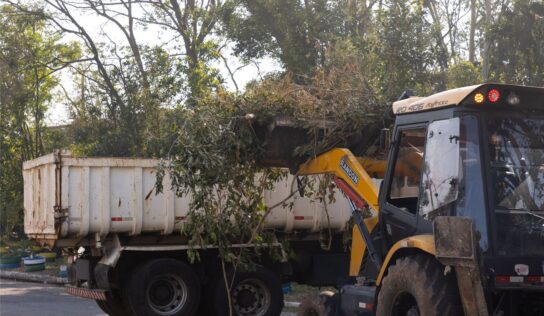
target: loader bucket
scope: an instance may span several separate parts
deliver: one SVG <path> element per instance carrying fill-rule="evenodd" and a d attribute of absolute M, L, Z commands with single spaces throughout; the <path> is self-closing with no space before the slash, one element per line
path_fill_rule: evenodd
<path fill-rule="evenodd" d="M 252 125 L 259 140 L 264 148 L 264 152 L 258 163 L 263 167 L 288 168 L 293 172 L 297 170 L 299 165 L 307 160 L 310 156 L 299 154 L 297 151 L 301 146 L 315 144 L 319 143 L 322 139 L 326 132 L 327 128 L 331 128 L 333 124 L 327 121 L 319 121 L 311 122 L 298 120 L 287 117 L 277 117 L 266 123 L 259 122 Z"/>
<path fill-rule="evenodd" d="M 336 148 L 347 148 L 357 156 L 376 156 L 376 141 L 379 140 L 380 132 L 383 127 L 381 123 L 370 123 L 347 135 L 326 138 L 325 135 L 338 128 L 336 122 L 325 120 L 302 120 L 289 117 L 276 117 L 265 122 L 256 122 L 252 124 L 261 145 L 262 143 L 265 151 L 258 162 L 261 167 L 289 168 L 292 173 L 296 173 L 300 165 L 309 159 Z M 313 151 L 301 155 L 301 146 L 308 146 Z"/>

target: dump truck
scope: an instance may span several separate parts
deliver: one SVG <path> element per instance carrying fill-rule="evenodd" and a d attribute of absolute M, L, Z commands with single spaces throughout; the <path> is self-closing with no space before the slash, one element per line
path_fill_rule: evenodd
<path fill-rule="evenodd" d="M 65 288 L 69 294 L 94 299 L 108 315 L 228 315 L 229 306 L 220 258 L 214 245 L 206 245 L 205 250 L 190 246 L 181 232 L 183 226 L 189 219 L 191 195 L 177 196 L 171 188 L 171 181 L 167 172 L 163 181 L 164 192 L 156 193 L 158 159 L 95 157 L 75 157 L 68 151 L 60 151 L 23 163 L 24 191 L 24 228 L 28 237 L 48 246 L 63 249 L 68 256 L 70 285 Z M 235 315 L 278 315 L 283 307 L 282 284 L 294 281 L 318 286 L 343 284 L 348 277 L 349 255 L 346 251 L 344 234 L 349 228 L 350 211 L 348 202 L 337 191 L 339 198 L 327 204 L 296 195 L 269 213 L 264 223 L 264 228 L 274 232 L 273 242 L 259 245 L 234 243 L 231 247 L 246 247 L 254 251 L 257 268 L 251 271 L 237 272 L 231 288 L 231 303 Z M 276 184 L 274 189 L 264 193 L 266 204 L 276 205 L 298 189 L 292 175 Z M 188 249 L 199 252 L 200 260 L 192 263 L 188 257 Z M 331 243 L 329 250 L 322 247 L 325 238 Z M 285 241 L 289 242 L 289 249 L 282 248 Z"/>
<path fill-rule="evenodd" d="M 383 135 L 392 135 L 386 164 L 381 164 L 383 181 L 377 183 L 369 174 L 370 167 L 348 148 L 334 148 L 302 162 L 293 158 L 287 149 L 274 163 L 289 168 L 296 177 L 329 174 L 344 198 L 330 214 L 350 213 L 336 231 L 351 229 L 351 243 L 347 252 L 336 235 L 330 251 L 323 251 L 313 235 L 323 226 L 288 228 L 287 221 L 296 222 L 296 207 L 291 219 L 279 222 L 287 233 L 278 235 L 278 241 L 289 240 L 295 256 L 276 262 L 262 255 L 257 270 L 242 273 L 235 279 L 231 296 L 235 315 L 278 315 L 281 309 L 280 279 L 315 285 L 335 285 L 339 291 L 323 293 L 317 300 L 302 305 L 300 315 L 544 315 L 544 88 L 494 84 L 483 84 L 450 90 L 426 97 L 405 95 L 391 106 L 395 121 L 393 131 L 383 130 Z M 199 264 L 191 265 L 186 259 L 183 237 L 169 229 L 178 220 L 186 220 L 176 207 L 175 197 L 168 199 L 158 225 L 150 230 L 142 219 L 152 218 L 159 208 L 144 206 L 151 186 L 145 186 L 141 169 L 127 171 L 124 165 L 94 161 L 82 166 L 74 178 L 67 170 L 76 159 L 61 156 L 25 163 L 25 230 L 31 238 L 52 242 L 61 247 L 79 251 L 73 255 L 73 284 L 66 289 L 71 294 L 94 298 L 110 315 L 195 315 L 200 301 L 213 310 L 207 315 L 225 315 L 229 313 L 228 294 L 222 289 L 219 263 L 213 249 L 204 249 Z M 129 172 L 128 178 L 115 183 L 113 167 Z M 121 198 L 111 190 L 125 190 L 134 196 Z M 107 176 L 93 175 L 92 168 L 102 168 Z M 86 192 L 76 199 L 67 190 Z M 94 194 L 88 190 L 95 183 L 99 187 Z M 319 212 L 311 219 L 324 221 Z M 232 245 L 249 248 L 254 245 Z"/>

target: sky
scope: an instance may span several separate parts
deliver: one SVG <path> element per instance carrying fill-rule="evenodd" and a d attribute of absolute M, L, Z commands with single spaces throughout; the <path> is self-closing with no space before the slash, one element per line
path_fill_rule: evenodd
<path fill-rule="evenodd" d="M 270 57 L 263 58 L 243 67 L 243 62 L 231 54 L 231 44 L 228 44 L 224 50 L 224 54 L 231 70 L 235 70 L 234 77 L 241 90 L 250 81 L 266 74 L 270 72 L 280 70 L 281 66 L 277 61 Z M 126 40 L 122 34 L 112 23 L 90 11 L 86 12 L 81 12 L 75 9 L 73 12 L 79 22 L 94 38 L 105 38 L 100 33 L 107 32 L 108 36 L 117 43 L 126 44 Z M 174 33 L 166 31 L 158 27 L 151 26 L 145 29 L 139 26 L 136 36 L 139 43 L 145 45 L 160 45 L 163 47 L 167 47 L 169 51 L 179 51 L 179 47 L 180 43 L 172 40 Z M 54 100 L 46 116 L 47 120 L 47 125 L 51 126 L 69 124 L 69 116 L 66 105 L 61 102 L 62 89 L 58 88 L 56 93 L 59 97 Z M 235 86 L 222 60 L 217 62 L 212 65 L 219 70 L 228 90 L 235 91 Z M 67 92 L 71 94 L 74 90 L 73 79 L 70 75 L 68 68 L 66 71 L 60 73 L 61 83 Z M 67 35 L 62 40 L 67 42 L 80 40 L 73 35 Z M 142 10 L 135 9 L 135 14 L 143 14 Z"/>

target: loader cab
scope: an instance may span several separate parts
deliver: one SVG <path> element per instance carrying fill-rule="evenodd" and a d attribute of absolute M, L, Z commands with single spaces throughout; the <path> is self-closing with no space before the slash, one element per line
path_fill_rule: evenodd
<path fill-rule="evenodd" d="M 380 209 L 380 221 L 384 249 L 388 249 L 396 242 L 406 237 L 421 234 L 432 234 L 432 221 L 437 216 L 461 216 L 471 218 L 475 224 L 479 246 L 484 260 L 484 271 L 496 287 L 515 288 L 531 283 L 544 288 L 544 244 L 544 88 L 539 88 L 492 84 L 485 84 L 446 91 L 426 98 L 413 97 L 394 103 L 393 108 L 396 118 L 389 155 L 389 162 L 379 199 Z"/>

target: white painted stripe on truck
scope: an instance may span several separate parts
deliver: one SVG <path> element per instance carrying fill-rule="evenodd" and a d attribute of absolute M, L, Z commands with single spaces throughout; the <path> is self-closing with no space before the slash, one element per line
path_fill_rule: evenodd
<path fill-rule="evenodd" d="M 313 220 L 314 218 L 314 216 L 294 216 L 294 220 Z"/>

